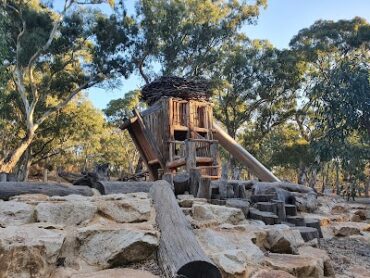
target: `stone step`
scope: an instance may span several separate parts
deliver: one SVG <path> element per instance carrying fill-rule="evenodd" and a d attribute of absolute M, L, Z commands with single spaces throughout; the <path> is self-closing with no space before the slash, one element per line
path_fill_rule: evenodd
<path fill-rule="evenodd" d="M 251 219 L 260 220 L 264 222 L 265 224 L 269 225 L 280 224 L 281 222 L 278 217 L 278 216 L 270 212 L 261 211 L 257 209 L 253 208 L 250 208 L 249 211 L 249 216 Z"/>
<path fill-rule="evenodd" d="M 308 227 L 316 228 L 319 234 L 319 237 L 322 238 L 323 238 L 323 235 L 320 224 L 320 220 L 319 219 L 311 218 L 305 218 L 304 221 L 305 221 L 305 225 Z"/>
<path fill-rule="evenodd" d="M 295 205 L 289 204 L 285 204 L 285 211 L 287 216 L 296 216 L 297 214 L 297 209 Z"/>
<path fill-rule="evenodd" d="M 303 217 L 299 216 L 287 216 L 287 222 L 294 224 L 296 226 L 305 226 L 305 222 Z"/>
<path fill-rule="evenodd" d="M 315 228 L 302 226 L 298 226 L 293 228 L 293 229 L 299 230 L 300 233 L 305 242 L 311 241 L 312 240 L 316 238 L 319 239 L 319 233 L 317 229 Z"/>
<path fill-rule="evenodd" d="M 276 199 L 276 194 L 259 194 L 255 195 L 252 195 L 251 197 L 251 201 L 252 203 L 265 202 L 269 202 L 274 199 Z"/>

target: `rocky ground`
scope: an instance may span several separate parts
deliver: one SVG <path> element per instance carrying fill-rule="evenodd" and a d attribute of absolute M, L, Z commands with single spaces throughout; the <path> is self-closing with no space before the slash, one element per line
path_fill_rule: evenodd
<path fill-rule="evenodd" d="M 155 224 L 155 212 L 149 196 L 145 193 L 135 193 L 104 196 L 83 197 L 79 196 L 57 197 L 49 197 L 42 195 L 24 195 L 15 197 L 9 201 L 0 201 L 0 277 L 30 277 L 75 278 L 126 277 L 131 278 L 162 277 L 155 258 L 155 253 L 158 247 L 160 234 Z M 331 196 L 319 197 L 319 206 L 315 211 L 301 212 L 304 216 L 320 219 L 324 239 L 305 242 L 302 238 L 299 231 L 286 225 L 265 225 L 262 221 L 245 219 L 244 212 L 236 208 L 209 204 L 205 199 L 194 198 L 189 195 L 178 196 L 180 205 L 193 227 L 198 240 L 209 257 L 221 269 L 224 278 L 261 277 L 370 277 L 370 212 L 367 204 L 347 203 L 340 199 Z"/>

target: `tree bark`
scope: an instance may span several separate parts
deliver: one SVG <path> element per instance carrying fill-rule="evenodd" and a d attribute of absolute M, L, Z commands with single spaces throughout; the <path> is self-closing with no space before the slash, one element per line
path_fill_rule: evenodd
<path fill-rule="evenodd" d="M 0 161 L 0 172 L 7 173 L 7 174 L 11 173 L 23 155 L 30 145 L 34 137 L 34 132 L 32 131 L 33 132 L 28 132 L 28 133 L 24 139 L 22 140 L 20 145 L 12 152 L 9 155 L 4 161 Z"/>
<path fill-rule="evenodd" d="M 213 264 L 203 251 L 194 234 L 191 226 L 179 206 L 169 183 L 160 180 L 155 182 L 150 191 L 156 211 L 156 221 L 161 231 L 161 235 L 158 253 L 158 261 L 166 277 L 170 278 L 175 277 L 202 278 L 221 278 L 221 274 L 217 267 Z"/>
<path fill-rule="evenodd" d="M 368 181 L 365 185 L 364 189 L 365 193 L 364 191 L 365 194 L 365 197 L 368 198 L 369 198 L 369 194 L 370 182 L 370 177 Z"/>

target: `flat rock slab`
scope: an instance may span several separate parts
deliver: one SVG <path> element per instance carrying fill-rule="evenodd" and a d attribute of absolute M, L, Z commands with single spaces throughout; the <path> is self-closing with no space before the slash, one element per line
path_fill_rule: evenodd
<path fill-rule="evenodd" d="M 117 269 L 111 269 L 94 272 L 85 273 L 81 274 L 75 274 L 70 277 L 72 278 L 108 278 L 106 277 L 113 278 L 154 278 L 159 277 L 149 272 L 140 270 L 125 268 L 121 268 Z"/>
<path fill-rule="evenodd" d="M 24 203 L 13 201 L 2 201 L 4 202 L 0 202 L 0 227 L 12 226 L 16 225 L 20 225 L 29 223 L 34 222 L 33 216 L 34 212 L 34 210 L 33 206 Z"/>
<path fill-rule="evenodd" d="M 263 270 L 259 270 L 253 274 L 250 278 L 294 278 L 296 277 L 287 272 L 279 270 L 265 269 L 261 269 Z"/>
<path fill-rule="evenodd" d="M 102 198 L 97 203 L 98 211 L 106 217 L 111 219 L 119 223 L 127 223 L 149 221 L 151 214 L 151 199 L 149 198 L 147 193 L 133 193 L 129 194 L 120 194 L 116 195 L 114 199 Z"/>
<path fill-rule="evenodd" d="M 37 221 L 42 222 L 46 222 L 54 224 L 67 225 L 78 225 L 84 222 L 91 221 L 97 211 L 97 207 L 94 203 L 86 201 L 65 201 L 67 202 L 44 203 L 40 203 L 35 207 Z"/>
<path fill-rule="evenodd" d="M 235 225 L 245 221 L 245 217 L 241 209 L 229 207 L 213 205 L 209 204 L 199 204 L 197 203 L 193 205 L 193 218 L 198 221 L 216 221 L 219 223 L 229 223 Z"/>

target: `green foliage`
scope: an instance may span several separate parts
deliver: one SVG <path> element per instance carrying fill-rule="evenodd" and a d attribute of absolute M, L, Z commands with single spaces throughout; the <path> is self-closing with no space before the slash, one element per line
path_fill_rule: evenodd
<path fill-rule="evenodd" d="M 137 15 L 141 39 L 137 43 L 135 54 L 137 67 L 144 78 L 147 82 L 149 78 L 143 69 L 150 68 L 150 63 L 154 61 L 159 62 L 162 68 L 161 73 L 165 75 L 196 76 L 206 76 L 211 73 L 213 68 L 220 60 L 225 46 L 231 41 L 235 42 L 244 36 L 239 32 L 244 23 L 254 23 L 258 15 L 260 7 L 266 7 L 266 0 L 259 0 L 250 5 L 240 1 L 180 0 L 143 0 L 138 3 Z"/>
<path fill-rule="evenodd" d="M 137 109 L 141 110 L 145 107 L 145 103 L 140 103 L 140 91 L 137 90 L 126 93 L 123 98 L 115 99 L 117 100 L 112 100 L 108 103 L 107 108 L 103 110 L 109 121 L 117 125 L 122 124 L 123 120 L 127 119 L 132 117 L 132 110 Z"/>

